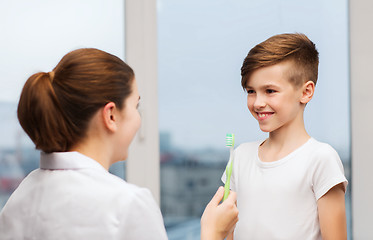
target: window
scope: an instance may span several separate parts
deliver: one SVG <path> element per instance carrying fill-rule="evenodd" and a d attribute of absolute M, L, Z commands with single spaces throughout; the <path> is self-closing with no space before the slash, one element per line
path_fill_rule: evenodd
<path fill-rule="evenodd" d="M 272 0 L 258 1 L 184 1 L 157 0 L 158 18 L 159 106 L 162 197 L 161 207 L 170 239 L 199 239 L 199 218 L 205 206 L 220 183 L 220 178 L 228 158 L 228 151 L 225 147 L 225 133 L 232 132 L 236 134 L 236 146 L 241 143 L 266 137 L 258 129 L 257 124 L 246 109 L 245 96 L 239 84 L 241 63 L 250 48 L 274 34 L 286 32 L 302 32 L 308 35 L 316 44 L 320 53 L 319 81 L 314 98 L 306 109 L 306 126 L 309 133 L 317 139 L 331 144 L 339 153 L 343 161 L 347 176 L 350 181 L 350 154 L 348 52 L 348 1 L 326 1 L 318 0 L 311 2 L 290 0 L 281 2 Z M 1 60 L 0 120 L 0 209 L 23 177 L 38 166 L 39 153 L 33 149 L 33 145 L 21 129 L 16 118 L 16 106 L 21 89 L 27 78 L 34 72 L 51 70 L 66 52 L 81 47 L 96 47 L 124 58 L 124 2 L 119 0 L 112 1 L 92 0 L 55 2 L 44 0 L 27 1 L 23 0 L 15 2 L 0 2 L 0 21 L 3 37 L 0 42 L 3 47 Z M 349 237 L 351 233 L 350 184 L 346 197 Z M 124 177 L 123 162 L 110 171 Z M 140 91 L 146 100 L 148 94 L 145 76 Z M 155 169 L 136 166 L 147 174 Z M 125 1 L 144 7 L 138 0 Z M 153 115 L 145 111 L 146 118 L 151 120 Z M 138 171 L 129 170 L 132 175 L 139 175 Z M 147 124 L 146 130 L 151 130 L 152 126 Z"/>
<path fill-rule="evenodd" d="M 24 83 L 31 74 L 41 71 L 50 71 L 67 52 L 82 47 L 94 47 L 111 53 L 123 59 L 124 55 L 124 1 L 85 0 L 79 1 L 68 0 L 63 2 L 59 1 L 38 0 L 32 1 L 23 0 L 19 1 L 1 1 L 0 6 L 0 23 L 2 31 L 2 36 L 0 43 L 2 50 L 0 75 L 2 76 L 0 80 L 0 133 L 0 210 L 10 195 L 26 175 L 39 166 L 39 152 L 35 150 L 32 143 L 19 125 L 16 114 L 17 102 Z M 111 171 L 124 178 L 123 161 L 112 166 Z"/>
<path fill-rule="evenodd" d="M 220 178 L 228 159 L 228 150 L 225 146 L 225 133 L 236 133 L 236 146 L 241 143 L 267 137 L 259 129 L 256 122 L 251 116 L 246 107 L 246 96 L 240 85 L 240 70 L 244 57 L 253 46 L 273 35 L 288 32 L 303 32 L 316 44 L 320 54 L 319 79 L 314 98 L 305 109 L 306 128 L 311 135 L 318 140 L 331 144 L 338 152 L 344 164 L 346 175 L 350 181 L 350 113 L 349 92 L 348 1 L 277 1 L 273 0 L 259 1 L 180 1 L 158 0 L 159 66 L 159 114 L 161 162 L 161 206 L 170 240 L 199 238 L 198 220 L 205 206 L 221 183 Z M 346 201 L 348 222 L 348 231 L 351 236 L 351 204 L 350 197 L 351 185 L 349 185 Z"/>

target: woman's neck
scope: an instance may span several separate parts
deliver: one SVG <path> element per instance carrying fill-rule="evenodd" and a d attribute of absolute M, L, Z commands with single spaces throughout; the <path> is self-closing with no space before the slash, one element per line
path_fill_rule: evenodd
<path fill-rule="evenodd" d="M 78 144 L 72 148 L 71 149 L 70 151 L 75 151 L 80 153 L 96 161 L 101 165 L 108 171 L 111 164 L 109 158 L 110 154 L 106 151 L 105 152 L 105 148 L 102 143 L 93 143 L 92 140 L 89 143 L 84 141 L 82 143 Z"/>

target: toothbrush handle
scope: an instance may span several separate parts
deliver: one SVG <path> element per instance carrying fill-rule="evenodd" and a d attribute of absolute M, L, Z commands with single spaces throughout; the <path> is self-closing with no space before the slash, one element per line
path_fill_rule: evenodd
<path fill-rule="evenodd" d="M 230 151 L 230 156 L 229 161 L 226 167 L 226 180 L 224 188 L 225 188 L 224 194 L 223 201 L 225 201 L 229 195 L 230 189 L 230 180 L 233 166 L 233 148 L 231 148 Z"/>

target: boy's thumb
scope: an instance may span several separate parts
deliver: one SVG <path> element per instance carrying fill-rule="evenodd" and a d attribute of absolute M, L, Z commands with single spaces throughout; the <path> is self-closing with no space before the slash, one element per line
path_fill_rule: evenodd
<path fill-rule="evenodd" d="M 224 187 L 220 186 L 215 194 L 211 200 L 210 203 L 217 206 L 221 201 L 224 195 Z"/>

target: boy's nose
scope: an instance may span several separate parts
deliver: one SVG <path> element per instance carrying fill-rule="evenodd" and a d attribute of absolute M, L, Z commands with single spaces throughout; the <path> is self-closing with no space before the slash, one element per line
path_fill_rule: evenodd
<path fill-rule="evenodd" d="M 261 96 L 258 94 L 254 102 L 254 108 L 257 109 L 264 108 L 266 106 L 265 99 L 263 96 Z"/>

